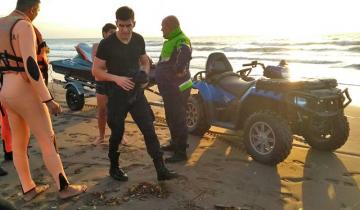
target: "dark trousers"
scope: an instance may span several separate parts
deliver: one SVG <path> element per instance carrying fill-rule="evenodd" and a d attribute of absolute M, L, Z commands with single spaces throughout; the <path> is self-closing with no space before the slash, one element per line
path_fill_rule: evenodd
<path fill-rule="evenodd" d="M 190 95 L 190 90 L 188 90 L 181 92 L 177 86 L 159 84 L 158 87 L 163 99 L 166 119 L 170 131 L 172 142 L 170 143 L 174 144 L 177 149 L 181 151 L 185 151 L 187 143 L 188 133 L 186 122 L 186 111 L 187 101 Z"/>
<path fill-rule="evenodd" d="M 109 141 L 109 157 L 111 162 L 116 161 L 111 159 L 116 159 L 119 153 L 118 151 L 119 145 L 121 142 L 124 132 L 125 119 L 128 112 L 129 112 L 142 133 L 144 137 L 147 150 L 148 154 L 154 159 L 162 158 L 162 151 L 160 150 L 160 146 L 155 130 L 153 123 L 154 119 L 153 113 L 149 104 L 143 92 L 138 92 L 136 99 L 130 103 L 128 102 L 129 96 L 126 92 L 120 90 L 110 91 L 112 93 L 108 95 L 108 118 L 107 122 L 109 127 L 111 131 L 111 135 Z"/>

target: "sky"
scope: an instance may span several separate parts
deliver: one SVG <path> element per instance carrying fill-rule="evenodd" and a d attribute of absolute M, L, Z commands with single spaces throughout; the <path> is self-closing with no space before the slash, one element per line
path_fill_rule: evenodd
<path fill-rule="evenodd" d="M 44 38 L 101 38 L 101 28 L 106 22 L 115 23 L 115 9 L 125 5 L 134 9 L 136 22 L 135 31 L 145 36 L 161 37 L 161 20 L 168 15 L 176 15 L 179 19 L 183 30 L 189 36 L 227 36 L 250 35 L 264 35 L 284 37 L 304 37 L 325 34 L 335 34 L 353 32 L 360 32 L 360 24 L 358 12 L 360 0 L 220 0 L 112 0 L 42 0 L 40 13 L 33 23 L 42 31 Z M 4 16 L 11 12 L 16 6 L 16 0 L 0 0 L 0 17 Z"/>

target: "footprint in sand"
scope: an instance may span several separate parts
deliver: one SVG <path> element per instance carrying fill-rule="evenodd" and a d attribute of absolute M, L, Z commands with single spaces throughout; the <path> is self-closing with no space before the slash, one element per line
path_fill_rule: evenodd
<path fill-rule="evenodd" d="M 0 185 L 0 189 L 1 189 L 5 190 L 9 185 L 10 184 L 2 184 Z"/>
<path fill-rule="evenodd" d="M 208 162 L 203 164 L 205 166 L 207 166 L 212 168 L 218 166 L 218 164 L 216 163 Z"/>
<path fill-rule="evenodd" d="M 307 181 L 311 181 L 312 179 L 308 177 L 285 177 L 281 178 L 281 181 L 288 182 L 292 182 L 297 183 Z"/>
<path fill-rule="evenodd" d="M 81 136 L 89 137 L 89 135 L 88 134 L 78 133 L 69 133 L 71 134 L 67 134 L 72 138 L 77 138 Z"/>
<path fill-rule="evenodd" d="M 344 181 L 343 184 L 344 186 L 355 187 L 356 187 L 356 184 L 355 183 L 351 183 L 351 182 Z"/>
<path fill-rule="evenodd" d="M 293 202 L 299 202 L 300 200 L 300 199 L 292 195 L 294 194 L 286 192 L 281 192 L 280 195 L 282 202 L 287 203 L 288 201 Z"/>
<path fill-rule="evenodd" d="M 248 163 L 251 161 L 249 159 L 245 159 L 233 158 L 226 158 L 225 161 L 234 162 L 239 162 Z"/>
<path fill-rule="evenodd" d="M 92 168 L 98 164 L 85 164 L 87 165 L 81 164 L 77 164 L 75 165 L 80 165 L 80 166 L 75 168 L 73 174 L 78 174 L 82 173 L 84 169 L 91 168 Z"/>
<path fill-rule="evenodd" d="M 151 165 L 147 165 L 142 168 L 145 170 L 150 169 L 154 167 Z"/>
<path fill-rule="evenodd" d="M 224 171 L 226 169 L 222 167 L 216 167 L 215 170 L 218 171 Z"/>
<path fill-rule="evenodd" d="M 9 193 L 3 192 L 1 193 L 2 197 L 6 197 L 10 195 Z"/>
<path fill-rule="evenodd" d="M 330 178 L 328 178 L 324 179 L 328 182 L 332 183 L 333 184 L 339 184 L 340 181 L 336 179 Z"/>
<path fill-rule="evenodd" d="M 305 166 L 305 163 L 303 161 L 297 160 L 293 160 L 291 161 L 297 165 L 304 167 L 309 168 L 309 166 Z"/>
<path fill-rule="evenodd" d="M 54 122 L 53 125 L 54 126 L 58 126 L 63 124 L 63 122 L 57 121 L 58 122 Z"/>
<path fill-rule="evenodd" d="M 198 180 L 203 181 L 208 181 L 211 179 L 204 177 L 197 177 L 194 179 Z"/>
<path fill-rule="evenodd" d="M 76 152 L 75 151 L 74 156 L 76 156 L 81 155 L 87 152 L 86 150 L 81 150 Z"/>
<path fill-rule="evenodd" d="M 74 174 L 80 174 L 82 171 L 82 167 L 78 167 L 80 168 L 76 168 L 73 173 Z"/>
<path fill-rule="evenodd" d="M 124 167 L 123 167 L 125 171 L 129 171 L 134 169 L 137 168 L 147 166 L 144 164 L 134 163 L 129 165 Z"/>
<path fill-rule="evenodd" d="M 360 175 L 360 172 L 345 172 L 347 173 L 343 173 L 343 176 L 347 177 L 351 177 L 355 176 Z"/>
<path fill-rule="evenodd" d="M 108 158 L 104 157 L 94 156 L 92 157 L 90 157 L 94 160 L 107 161 L 108 161 Z"/>

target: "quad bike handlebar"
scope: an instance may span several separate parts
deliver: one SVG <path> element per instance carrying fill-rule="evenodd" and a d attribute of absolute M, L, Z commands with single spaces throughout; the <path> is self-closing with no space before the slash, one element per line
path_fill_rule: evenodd
<path fill-rule="evenodd" d="M 251 66 L 251 68 L 254 68 L 258 66 L 256 65 L 260 65 L 265 71 L 265 65 L 264 64 L 259 62 L 255 60 L 255 61 L 250 62 L 252 63 L 243 64 L 242 66 L 244 67 Z"/>

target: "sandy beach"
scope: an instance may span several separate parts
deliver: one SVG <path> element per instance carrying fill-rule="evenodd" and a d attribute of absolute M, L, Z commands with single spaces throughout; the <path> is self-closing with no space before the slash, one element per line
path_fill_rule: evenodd
<path fill-rule="evenodd" d="M 95 98 L 87 98 L 83 111 L 73 112 L 68 110 L 64 97 L 64 88 L 51 83 L 49 87 L 63 107 L 64 113 L 52 118 L 58 145 L 66 172 L 71 182 L 88 184 L 88 193 L 63 201 L 57 198 L 56 189 L 44 165 L 35 139 L 31 139 L 29 154 L 33 178 L 38 183 L 48 183 L 52 185 L 49 190 L 30 202 L 24 202 L 16 172 L 11 162 L 3 162 L 2 154 L 0 161 L 9 174 L 0 178 L 1 196 L 10 201 L 19 209 L 106 209 L 159 210 L 245 209 L 258 210 L 279 210 L 283 209 L 298 210 L 327 210 L 338 209 L 345 210 L 360 209 L 360 129 L 360 108 L 352 106 L 346 109 L 350 124 L 351 133 L 347 143 L 336 152 L 332 153 L 315 151 L 296 139 L 290 155 L 286 160 L 275 167 L 266 166 L 253 161 L 247 154 L 241 139 L 241 132 L 234 133 L 218 128 L 213 128 L 201 138 L 189 135 L 189 159 L 186 163 L 169 165 L 169 168 L 176 170 L 182 176 L 175 180 L 158 183 L 156 179 L 156 173 L 151 160 L 146 151 L 143 138 L 139 130 L 129 115 L 126 125 L 125 132 L 130 144 L 121 146 L 120 165 L 128 172 L 129 182 L 118 182 L 108 176 L 109 161 L 107 156 L 108 142 L 95 147 L 91 145 L 98 133 L 97 127 Z M 164 110 L 160 107 L 153 107 L 156 118 L 156 131 L 161 143 L 165 143 L 169 138 L 169 132 L 164 121 Z M 148 99 L 159 100 L 153 94 L 148 93 Z M 107 140 L 110 133 L 107 127 Z"/>

